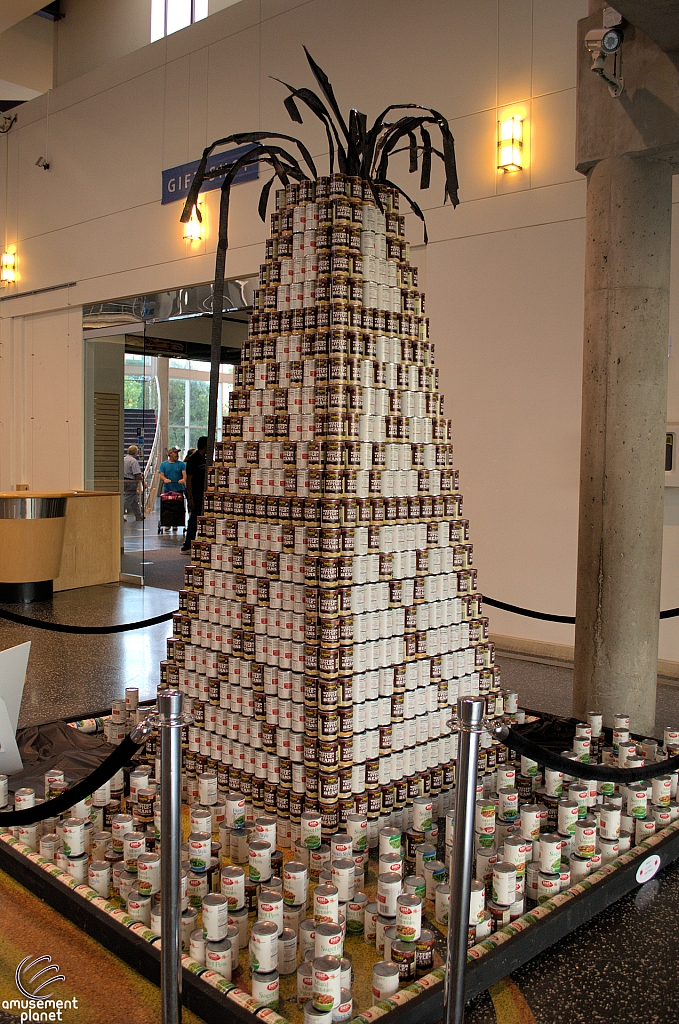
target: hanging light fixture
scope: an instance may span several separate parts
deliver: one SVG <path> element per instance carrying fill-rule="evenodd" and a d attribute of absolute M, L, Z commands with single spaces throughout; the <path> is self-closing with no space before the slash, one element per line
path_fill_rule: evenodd
<path fill-rule="evenodd" d="M 196 203 L 194 205 L 191 214 L 190 219 L 183 224 L 183 236 L 186 241 L 197 242 L 203 238 L 204 230 L 204 224 Z"/>
<path fill-rule="evenodd" d="M 521 118 L 515 116 L 499 122 L 498 127 L 498 168 L 507 172 L 520 170 L 523 166 L 523 122 Z"/>
<path fill-rule="evenodd" d="M 16 253 L 11 251 L 5 251 L 0 256 L 0 281 L 4 284 L 12 283 L 16 281 Z"/>

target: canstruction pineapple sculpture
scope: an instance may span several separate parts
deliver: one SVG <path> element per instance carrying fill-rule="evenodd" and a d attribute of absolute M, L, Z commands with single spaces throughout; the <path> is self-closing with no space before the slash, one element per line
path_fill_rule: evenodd
<path fill-rule="evenodd" d="M 198 720 L 219 721 L 213 751 L 191 754 L 191 770 L 217 769 L 221 790 L 241 793 L 253 807 L 278 816 L 278 845 L 295 845 L 304 811 L 319 814 L 324 837 L 345 829 L 348 814 L 367 814 L 370 846 L 385 822 L 408 828 L 415 796 L 431 794 L 436 817 L 449 806 L 457 748 L 449 717 L 459 694 L 494 691 L 498 686 L 454 464 L 450 420 L 446 418 L 416 267 L 411 265 L 400 198 L 424 221 L 421 209 L 388 176 L 393 155 L 407 149 L 411 171 L 420 170 L 420 188 L 428 188 L 433 155 L 445 165 L 445 198 L 458 205 L 454 142 L 446 119 L 435 110 L 401 104 L 387 108 L 368 129 L 366 116 L 352 109 L 347 126 L 326 76 L 307 54 L 323 98 L 308 89 L 290 89 L 285 105 L 293 120 L 301 123 L 300 104 L 320 118 L 327 132 L 330 173 L 320 177 L 305 145 L 294 137 L 257 132 L 222 138 L 205 150 L 181 219 L 189 220 L 205 179 L 223 174 L 226 168 L 205 169 L 216 146 L 251 143 L 251 149 L 227 169 L 222 184 L 213 307 L 213 377 L 218 378 L 230 187 L 240 168 L 255 161 L 270 163 L 275 173 L 262 190 L 258 211 L 264 220 L 273 181 L 280 180 L 256 298 L 220 441 L 215 443 L 216 386 L 212 390 L 206 502 L 182 595 L 181 628 L 197 650 L 197 666 L 184 669 L 185 689 L 198 700 Z M 441 150 L 432 145 L 430 127 L 439 129 Z"/>

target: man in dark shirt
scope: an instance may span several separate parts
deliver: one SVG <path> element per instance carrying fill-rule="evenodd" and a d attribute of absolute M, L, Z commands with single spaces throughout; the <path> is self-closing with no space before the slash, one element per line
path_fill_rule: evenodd
<path fill-rule="evenodd" d="M 190 513 L 184 543 L 181 549 L 184 552 L 190 552 L 191 542 L 195 539 L 197 531 L 197 517 L 202 515 L 205 489 L 207 437 L 203 436 L 197 440 L 197 449 L 188 459 L 186 463 L 186 491 L 189 509 Z"/>

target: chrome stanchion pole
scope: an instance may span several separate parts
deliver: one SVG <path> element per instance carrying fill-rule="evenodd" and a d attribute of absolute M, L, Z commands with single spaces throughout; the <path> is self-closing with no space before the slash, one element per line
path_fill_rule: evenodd
<path fill-rule="evenodd" d="M 184 721 L 182 711 L 183 695 L 175 689 L 158 692 L 158 713 L 157 720 L 160 736 L 161 777 L 160 782 L 161 812 L 161 983 L 163 1024 L 181 1024 L 181 998 L 182 970 L 180 882 L 182 830 L 181 732 Z"/>
<path fill-rule="evenodd" d="M 465 985 L 472 865 L 474 846 L 474 821 L 479 741 L 485 709 L 485 701 L 479 697 L 463 697 L 458 700 L 457 711 L 459 734 L 457 761 L 456 793 L 450 895 L 448 946 L 444 994 L 444 1024 L 462 1024 L 465 1004 Z"/>

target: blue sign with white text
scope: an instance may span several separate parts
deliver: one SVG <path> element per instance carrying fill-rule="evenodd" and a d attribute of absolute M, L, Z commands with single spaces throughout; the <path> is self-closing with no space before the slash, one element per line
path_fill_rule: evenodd
<path fill-rule="evenodd" d="M 200 159 L 162 171 L 162 205 L 185 199 L 188 194 L 192 182 L 200 164 Z M 207 170 L 229 166 L 254 147 L 249 144 L 211 155 L 207 163 Z M 259 178 L 259 164 L 255 162 L 241 168 L 234 180 L 235 184 Z M 204 181 L 200 191 L 204 192 L 221 188 L 224 180 L 225 174 Z"/>

